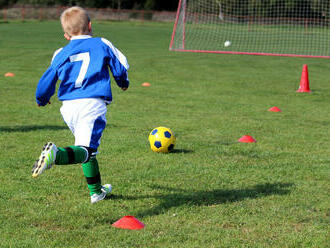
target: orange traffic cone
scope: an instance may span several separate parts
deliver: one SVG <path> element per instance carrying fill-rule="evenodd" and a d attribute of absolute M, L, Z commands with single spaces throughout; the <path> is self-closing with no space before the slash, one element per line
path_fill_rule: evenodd
<path fill-rule="evenodd" d="M 3 76 L 8 77 L 14 77 L 15 75 L 15 74 L 11 72 L 8 72 Z"/>
<path fill-rule="evenodd" d="M 268 109 L 268 111 L 275 112 L 281 112 L 283 111 L 276 106 L 273 106 L 275 107 L 270 107 L 272 108 Z"/>
<path fill-rule="evenodd" d="M 308 69 L 306 64 L 304 64 L 303 67 L 299 89 L 298 88 L 297 92 L 311 92 L 309 85 Z"/>
<path fill-rule="evenodd" d="M 117 228 L 128 229 L 132 230 L 136 230 L 141 229 L 145 227 L 145 224 L 144 224 L 137 219 L 133 216 L 125 216 L 123 217 L 111 225 Z"/>
<path fill-rule="evenodd" d="M 241 137 L 238 141 L 242 143 L 255 143 L 256 141 L 253 137 L 248 135 L 245 135 Z"/>

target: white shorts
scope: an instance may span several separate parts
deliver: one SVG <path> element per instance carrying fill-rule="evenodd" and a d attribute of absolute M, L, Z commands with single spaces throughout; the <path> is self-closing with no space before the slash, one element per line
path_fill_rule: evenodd
<path fill-rule="evenodd" d="M 84 146 L 92 148 L 96 150 L 99 146 L 101 137 L 106 125 L 106 116 L 107 108 L 105 103 L 102 99 L 90 98 L 81 99 L 69 100 L 63 101 L 63 104 L 60 110 L 63 118 L 73 134 L 75 138 L 75 146 Z"/>

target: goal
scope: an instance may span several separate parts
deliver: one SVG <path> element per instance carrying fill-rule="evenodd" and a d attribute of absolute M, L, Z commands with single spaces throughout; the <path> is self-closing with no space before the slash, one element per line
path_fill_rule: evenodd
<path fill-rule="evenodd" d="M 180 0 L 174 25 L 170 45 L 170 50 L 175 51 L 221 53 L 263 55 L 306 57 L 317 57 L 330 58 L 330 1 L 328 0 L 249 0 Z"/>

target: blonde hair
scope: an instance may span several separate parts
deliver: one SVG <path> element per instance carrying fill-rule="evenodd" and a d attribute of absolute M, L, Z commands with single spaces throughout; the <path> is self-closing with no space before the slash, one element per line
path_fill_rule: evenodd
<path fill-rule="evenodd" d="M 89 25 L 90 19 L 87 13 L 83 8 L 77 6 L 66 9 L 63 13 L 62 12 L 60 19 L 62 26 L 64 32 L 70 36 L 89 34 Z"/>

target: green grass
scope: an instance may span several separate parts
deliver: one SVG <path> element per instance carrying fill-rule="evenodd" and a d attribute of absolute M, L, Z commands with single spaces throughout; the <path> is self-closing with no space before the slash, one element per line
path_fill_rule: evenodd
<path fill-rule="evenodd" d="M 112 184 L 114 188 L 112 198 L 91 206 L 86 185 L 80 165 L 56 166 L 36 179 L 32 179 L 30 171 L 45 142 L 52 141 L 60 147 L 74 144 L 74 138 L 63 122 L 59 110 L 61 103 L 53 96 L 51 105 L 44 108 L 37 108 L 34 97 L 37 82 L 49 64 L 53 51 L 66 44 L 58 22 L 0 23 L 0 145 L 0 247 L 219 247 L 326 247 L 329 242 L 329 218 L 330 108 L 329 61 L 325 59 L 314 59 L 254 56 L 177 53 L 167 51 L 173 24 L 142 23 L 94 23 L 94 34 L 108 39 L 126 55 L 131 66 L 130 73 L 131 87 L 124 93 L 113 83 L 113 102 L 109 107 L 107 128 L 103 135 L 98 157 L 103 182 Z M 151 152 L 147 142 L 148 134 L 155 126 L 168 126 L 176 133 L 177 143 L 174 153 L 158 154 Z M 138 231 L 116 229 L 110 225 L 125 215 L 133 215 L 147 226 Z M 303 64 L 308 63 L 311 94 L 297 93 Z M 249 144 L 237 143 L 238 138 L 246 134 L 252 135 L 258 143 Z M 276 105 L 284 112 L 275 114 L 266 110 Z M 7 72 L 13 72 L 17 75 L 12 78 L 2 76 Z M 151 83 L 151 87 L 140 86 L 146 81 Z"/>

